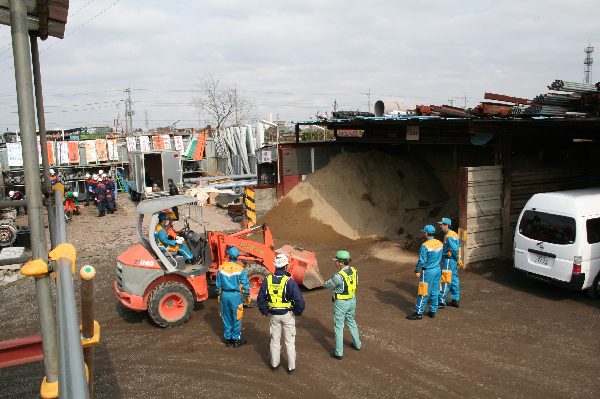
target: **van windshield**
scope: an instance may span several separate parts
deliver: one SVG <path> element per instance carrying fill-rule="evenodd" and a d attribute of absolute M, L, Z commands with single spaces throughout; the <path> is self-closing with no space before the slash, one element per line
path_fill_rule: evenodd
<path fill-rule="evenodd" d="M 526 237 L 537 241 L 541 241 L 554 244 L 566 245 L 571 244 L 575 241 L 575 218 L 530 210 L 524 211 L 519 227 L 519 233 Z"/>

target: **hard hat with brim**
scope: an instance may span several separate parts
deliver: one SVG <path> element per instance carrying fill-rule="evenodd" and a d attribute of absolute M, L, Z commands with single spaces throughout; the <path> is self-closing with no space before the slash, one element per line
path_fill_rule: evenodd
<path fill-rule="evenodd" d="M 349 252 L 341 250 L 336 253 L 336 256 L 332 259 L 335 261 L 339 261 L 343 262 L 346 261 L 351 260 Z"/>
<path fill-rule="evenodd" d="M 448 218 L 441 218 L 443 219 L 439 222 L 436 223 L 440 224 L 444 224 L 451 225 L 451 220 Z"/>
<path fill-rule="evenodd" d="M 275 259 L 274 264 L 275 267 L 278 268 L 282 268 L 289 264 L 289 261 L 286 255 L 284 254 L 278 254 Z"/>
<path fill-rule="evenodd" d="M 426 225 L 423 230 L 420 231 L 429 234 L 434 234 L 435 232 L 435 227 L 432 225 Z"/>

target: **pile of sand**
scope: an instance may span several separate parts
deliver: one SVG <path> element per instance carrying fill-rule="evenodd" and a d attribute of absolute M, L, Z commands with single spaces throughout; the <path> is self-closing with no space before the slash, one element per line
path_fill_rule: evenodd
<path fill-rule="evenodd" d="M 396 158 L 378 151 L 361 153 L 344 152 L 331 159 L 327 166 L 307 176 L 306 180 L 297 185 L 280 203 L 262 218 L 258 223 L 268 223 L 274 235 L 304 242 L 336 241 L 374 236 L 383 237 L 403 237 L 409 240 L 419 233 L 424 224 L 431 223 L 444 211 L 444 216 L 454 218 L 459 210 L 447 202 L 449 196 L 428 164 L 420 159 L 412 157 Z"/>

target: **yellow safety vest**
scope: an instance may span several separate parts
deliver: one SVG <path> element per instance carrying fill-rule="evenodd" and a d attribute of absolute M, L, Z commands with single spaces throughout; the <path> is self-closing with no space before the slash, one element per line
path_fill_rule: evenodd
<path fill-rule="evenodd" d="M 350 267 L 352 274 L 348 275 L 344 270 L 340 270 L 339 274 L 341 274 L 344 279 L 346 284 L 345 285 L 344 290 L 341 294 L 334 293 L 334 298 L 339 299 L 350 299 L 354 297 L 356 291 L 357 285 L 357 273 L 355 268 Z"/>
<path fill-rule="evenodd" d="M 287 276 L 283 276 L 278 284 L 273 282 L 273 275 L 269 275 L 267 278 L 267 287 L 270 301 L 268 302 L 268 306 L 272 308 L 288 308 L 292 306 L 292 302 L 283 302 L 283 295 L 285 287 L 286 282 L 291 277 Z"/>
<path fill-rule="evenodd" d="M 178 245 L 174 246 L 169 244 L 166 248 L 166 250 L 172 252 L 176 252 L 179 250 L 180 246 Z M 160 230 L 164 230 L 168 233 L 166 229 L 160 223 L 156 226 L 155 233 L 157 235 Z M 165 244 L 157 236 L 157 240 L 159 243 L 159 247 L 165 248 Z"/>

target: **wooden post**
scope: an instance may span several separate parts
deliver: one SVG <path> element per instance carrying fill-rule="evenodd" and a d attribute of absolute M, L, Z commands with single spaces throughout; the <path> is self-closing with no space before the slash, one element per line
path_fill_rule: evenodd
<path fill-rule="evenodd" d="M 502 171 L 503 181 L 502 212 L 502 246 L 501 250 L 503 259 L 508 259 L 512 257 L 512 248 L 514 235 L 510 225 L 511 217 L 511 185 L 512 181 L 511 152 L 511 136 L 500 136 L 500 155 Z"/>
<path fill-rule="evenodd" d="M 459 170 L 459 225 L 458 232 L 460 245 L 464 267 L 465 268 L 467 267 L 466 258 L 466 250 L 467 228 L 467 207 L 468 185 L 468 168 L 462 166 Z"/>

